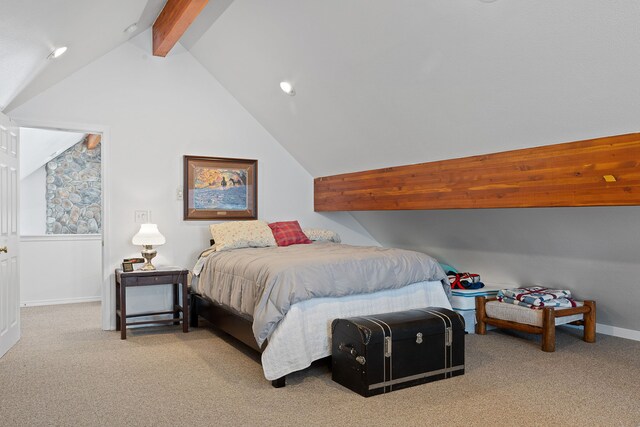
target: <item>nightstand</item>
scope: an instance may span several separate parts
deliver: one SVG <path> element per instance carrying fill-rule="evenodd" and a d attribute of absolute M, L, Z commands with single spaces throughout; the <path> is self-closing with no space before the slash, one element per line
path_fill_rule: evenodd
<path fill-rule="evenodd" d="M 167 267 L 154 270 L 124 272 L 120 269 L 116 269 L 115 273 L 116 295 L 116 330 L 121 331 L 121 339 L 126 339 L 126 327 L 133 325 L 156 324 L 178 324 L 182 322 L 184 334 L 188 332 L 188 301 L 187 278 L 188 270 L 177 268 Z M 168 311 L 150 312 L 135 314 L 127 314 L 126 299 L 126 290 L 130 287 L 149 286 L 153 285 L 172 285 L 173 291 L 173 309 Z M 171 315 L 172 318 L 144 321 L 130 322 L 129 318 L 158 315 Z M 181 287 L 182 301 L 180 306 L 179 293 L 179 286 Z"/>

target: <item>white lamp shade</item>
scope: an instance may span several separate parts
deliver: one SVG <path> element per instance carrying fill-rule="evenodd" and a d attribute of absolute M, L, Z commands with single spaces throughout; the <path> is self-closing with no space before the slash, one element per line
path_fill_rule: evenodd
<path fill-rule="evenodd" d="M 132 243 L 135 245 L 161 245 L 166 242 L 165 237 L 160 233 L 156 224 L 141 224 L 140 230 L 138 232 L 132 239 Z"/>

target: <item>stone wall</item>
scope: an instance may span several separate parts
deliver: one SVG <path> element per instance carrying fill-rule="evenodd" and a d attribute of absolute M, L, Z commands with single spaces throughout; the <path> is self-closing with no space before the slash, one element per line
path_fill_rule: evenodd
<path fill-rule="evenodd" d="M 48 163 L 46 167 L 46 191 L 47 207 L 46 230 L 47 234 L 94 234 L 101 233 L 102 198 L 101 193 L 101 144 L 92 150 L 88 150 L 84 140 L 70 148 Z"/>

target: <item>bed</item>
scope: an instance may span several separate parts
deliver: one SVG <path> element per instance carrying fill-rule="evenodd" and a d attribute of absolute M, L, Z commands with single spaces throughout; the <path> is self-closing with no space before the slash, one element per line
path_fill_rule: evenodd
<path fill-rule="evenodd" d="M 451 307 L 449 302 L 450 290 L 447 276 L 437 262 L 425 254 L 398 249 L 353 246 L 325 241 L 290 246 L 246 247 L 220 251 L 205 251 L 194 268 L 191 289 L 190 324 L 194 327 L 198 326 L 198 317 L 202 316 L 215 326 L 261 353 L 261 361 L 265 377 L 275 387 L 284 387 L 286 375 L 306 368 L 314 361 L 331 355 L 331 321 L 336 318 L 397 311 L 429 306 Z"/>

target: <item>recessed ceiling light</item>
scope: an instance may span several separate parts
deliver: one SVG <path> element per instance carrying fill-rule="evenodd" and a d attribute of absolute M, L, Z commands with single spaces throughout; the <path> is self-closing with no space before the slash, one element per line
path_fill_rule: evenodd
<path fill-rule="evenodd" d="M 293 96 L 296 94 L 295 90 L 292 85 L 292 84 L 286 81 L 281 81 L 280 84 L 281 89 L 287 94 L 291 96 Z"/>
<path fill-rule="evenodd" d="M 138 27 L 137 28 L 137 23 L 134 23 L 125 28 L 124 32 L 130 34 L 136 31 Z"/>
<path fill-rule="evenodd" d="M 63 47 L 59 47 L 53 50 L 48 57 L 50 59 L 54 59 L 59 57 L 67 51 L 67 47 L 65 46 L 61 46 Z"/>

